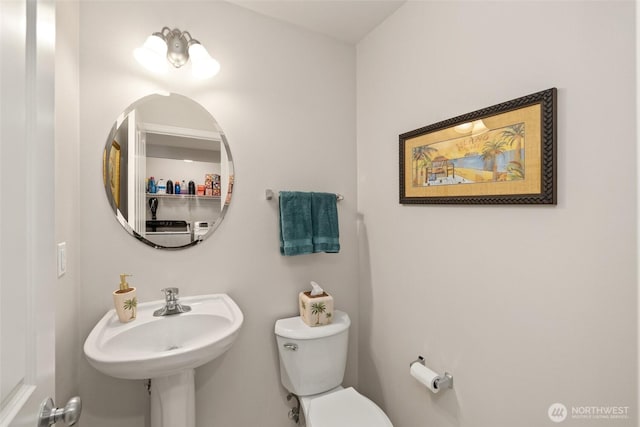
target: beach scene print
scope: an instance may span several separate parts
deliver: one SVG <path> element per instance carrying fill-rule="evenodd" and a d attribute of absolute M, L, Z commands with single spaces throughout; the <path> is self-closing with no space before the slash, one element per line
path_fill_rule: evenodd
<path fill-rule="evenodd" d="M 414 187 L 439 186 L 495 182 L 522 181 L 525 177 L 525 123 L 521 122 L 494 129 L 487 129 L 481 119 L 476 121 L 459 125 L 453 129 L 462 136 L 412 148 L 412 183 Z"/>

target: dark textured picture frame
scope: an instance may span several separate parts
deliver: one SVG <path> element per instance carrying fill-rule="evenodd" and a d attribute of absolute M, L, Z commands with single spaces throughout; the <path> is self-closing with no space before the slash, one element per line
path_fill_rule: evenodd
<path fill-rule="evenodd" d="M 399 203 L 406 204 L 557 204 L 556 159 L 557 152 L 556 131 L 557 88 L 552 88 L 449 119 L 399 135 Z M 466 136 L 455 136 L 459 129 L 471 129 L 472 123 L 482 123 L 484 141 L 470 133 Z M 519 141 L 516 150 L 512 149 L 514 140 L 507 131 L 519 125 L 520 117 L 528 117 L 521 123 L 522 139 L 522 149 Z M 449 159 L 445 156 L 431 157 L 439 151 L 433 147 L 444 147 L 456 152 L 459 158 Z M 478 163 L 485 161 L 483 169 L 464 169 L 461 164 Z M 501 172 L 496 169 L 499 157 L 505 170 Z M 484 127 L 485 122 L 503 123 L 503 125 Z M 494 150 L 493 158 L 489 158 L 491 145 L 501 147 Z M 474 172 L 480 181 L 468 177 Z M 460 154 L 462 149 L 468 150 L 464 157 Z M 472 147 L 483 151 L 473 151 L 464 144 Z M 462 176 L 466 171 L 467 177 Z"/>

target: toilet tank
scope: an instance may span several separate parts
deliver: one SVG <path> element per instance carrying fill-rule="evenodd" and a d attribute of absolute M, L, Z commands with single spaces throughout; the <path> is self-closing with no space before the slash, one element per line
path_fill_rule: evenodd
<path fill-rule="evenodd" d="M 275 331 L 279 353 L 281 382 L 286 389 L 299 396 L 308 396 L 324 392 L 333 389 L 342 383 L 346 364 L 350 319 L 346 313 L 336 310 L 331 325 L 311 327 L 305 324 L 299 316 L 277 320 L 275 326 Z"/>

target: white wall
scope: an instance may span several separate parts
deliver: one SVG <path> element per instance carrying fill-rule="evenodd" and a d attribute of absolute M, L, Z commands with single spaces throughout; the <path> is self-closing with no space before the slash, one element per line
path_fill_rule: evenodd
<path fill-rule="evenodd" d="M 567 420 L 562 425 L 637 425 L 636 192 L 634 2 L 409 2 L 357 45 L 357 121 L 359 238 L 361 251 L 359 381 L 361 390 L 383 405 L 396 427 L 552 425 L 546 410 L 556 401 L 571 406 L 630 406 L 629 420 Z M 554 207 L 528 206 L 403 206 L 398 204 L 398 134 L 554 86 L 558 88 L 558 205 Z M 421 353 L 434 370 L 454 373 L 454 389 L 434 397 L 408 375 L 408 363 Z"/>
<path fill-rule="evenodd" d="M 78 312 L 80 250 L 79 225 L 80 218 L 79 187 L 79 84 L 78 61 L 79 6 L 77 2 L 58 2 L 56 6 L 55 117 L 55 187 L 56 199 L 55 222 L 55 234 L 56 242 L 66 242 L 67 258 L 67 273 L 58 280 L 56 286 L 56 384 L 56 403 L 63 406 L 69 398 L 78 394 L 78 365 L 82 352 L 82 342 L 79 337 Z"/>
<path fill-rule="evenodd" d="M 306 288 L 310 280 L 316 280 L 334 294 L 337 307 L 350 313 L 356 322 L 351 331 L 357 336 L 357 282 L 355 110 L 355 48 L 296 29 L 223 2 L 91 2 L 80 3 L 80 212 L 81 216 L 80 335 L 83 341 L 95 323 L 112 305 L 111 291 L 118 285 L 118 273 L 131 273 L 141 301 L 157 300 L 163 287 L 177 285 L 184 296 L 227 291 L 245 313 L 245 323 L 233 348 L 224 356 L 196 371 L 198 426 L 288 426 L 286 395 L 280 384 L 273 326 L 277 318 L 296 314 L 298 292 Z M 113 217 L 103 191 L 101 166 L 103 145 L 115 118 L 133 101 L 160 89 L 189 96 L 209 110 L 225 132 L 230 144 L 236 175 L 233 200 L 221 226 L 202 245 L 183 251 L 157 251 L 129 237 Z M 343 192 L 345 199 L 339 206 L 342 252 L 338 255 L 319 254 L 288 258 L 279 255 L 277 204 L 264 198 L 264 188 Z M 97 372 L 82 359 L 80 365 L 80 387 L 84 405 L 82 425 L 94 427 L 108 426 L 137 427 L 144 425 L 149 401 L 142 381 L 115 380 Z M 132 50 L 165 25 L 190 31 L 222 64 L 221 74 L 206 82 L 192 82 L 189 68 L 170 72 L 165 78 L 150 75 L 134 61 Z M 355 384 L 357 372 L 357 341 L 351 342 L 346 383 Z"/>

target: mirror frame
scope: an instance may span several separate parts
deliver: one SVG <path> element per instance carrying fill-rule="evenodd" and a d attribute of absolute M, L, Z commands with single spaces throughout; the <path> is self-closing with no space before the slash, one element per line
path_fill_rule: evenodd
<path fill-rule="evenodd" d="M 178 250 L 195 246 L 207 239 L 213 234 L 223 220 L 230 204 L 233 196 L 235 184 L 235 167 L 226 135 L 217 121 L 209 111 L 199 103 L 191 98 L 180 94 L 174 93 L 164 94 L 158 93 L 154 93 L 138 99 L 128 106 L 118 117 L 112 126 L 107 138 L 103 151 L 103 181 L 105 193 L 109 206 L 114 213 L 116 219 L 126 232 L 138 240 L 155 249 Z M 152 98 L 160 96 L 176 96 L 187 99 L 196 104 L 201 108 L 209 115 L 215 126 L 220 137 L 220 142 L 221 146 L 226 152 L 227 160 L 229 164 L 229 171 L 227 180 L 228 184 L 228 191 L 226 199 L 215 222 L 210 226 L 208 232 L 199 238 L 194 240 L 187 244 L 178 246 L 166 246 L 153 242 L 135 231 L 127 221 L 116 204 L 109 187 L 110 178 L 108 162 L 112 145 L 115 141 L 114 139 L 121 125 L 131 112 Z"/>

